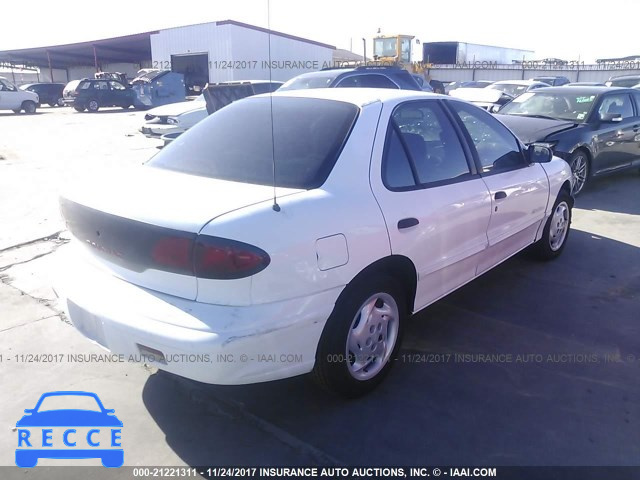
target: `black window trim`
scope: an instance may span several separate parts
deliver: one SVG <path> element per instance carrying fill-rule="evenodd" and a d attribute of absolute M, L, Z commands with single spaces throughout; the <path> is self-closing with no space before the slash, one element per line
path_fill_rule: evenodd
<path fill-rule="evenodd" d="M 389 117 L 389 122 L 385 136 L 380 173 L 382 182 L 385 188 L 392 192 L 404 192 L 428 189 L 467 181 L 480 177 L 473 159 L 469 157 L 470 151 L 461 137 L 459 129 L 451 120 L 446 108 L 441 105 L 442 101 L 439 99 L 430 99 L 428 100 L 420 99 L 403 102 L 395 106 Z M 448 120 L 455 133 L 458 140 L 462 147 L 466 162 L 470 172 L 454 178 L 434 182 L 420 183 L 415 164 L 405 140 L 397 124 L 393 118 L 394 114 L 398 108 L 415 103 L 422 104 L 434 104 L 441 109 L 442 113 Z M 389 186 L 384 175 L 385 167 L 388 160 L 388 155 L 389 145 L 391 138 L 391 130 L 394 130 L 398 136 L 403 150 L 409 162 L 414 180 L 414 186 L 396 187 Z"/>
<path fill-rule="evenodd" d="M 449 100 L 446 102 L 448 109 L 454 117 L 456 122 L 462 130 L 467 143 L 471 150 L 476 167 L 478 172 L 481 177 L 485 177 L 517 170 L 528 167 L 531 165 L 525 153 L 522 142 L 518 138 L 511 130 L 494 117 L 488 112 L 478 107 L 479 110 L 492 118 L 507 130 L 518 146 L 523 162 L 521 166 L 517 166 L 492 170 L 485 172 L 479 157 L 479 155 L 470 134 L 466 128 L 462 120 L 454 109 L 450 104 L 453 103 L 457 103 L 467 105 L 465 102 L 454 100 Z"/>

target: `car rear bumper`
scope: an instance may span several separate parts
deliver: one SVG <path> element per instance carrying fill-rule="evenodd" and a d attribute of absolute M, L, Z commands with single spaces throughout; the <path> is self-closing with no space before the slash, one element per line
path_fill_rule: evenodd
<path fill-rule="evenodd" d="M 316 350 L 324 325 L 342 288 L 333 289 L 310 296 L 266 304 L 239 307 L 207 304 L 173 296 L 138 287 L 85 262 L 76 262 L 73 268 L 64 267 L 68 273 L 58 282 L 56 289 L 63 300 L 63 305 L 75 327 L 89 339 L 114 353 L 124 355 L 126 360 L 144 362 L 177 375 L 206 383 L 221 384 L 247 384 L 285 378 L 310 372 L 314 366 Z"/>

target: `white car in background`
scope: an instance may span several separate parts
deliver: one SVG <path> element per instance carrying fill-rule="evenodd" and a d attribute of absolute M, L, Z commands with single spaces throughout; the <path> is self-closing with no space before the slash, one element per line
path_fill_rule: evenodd
<path fill-rule="evenodd" d="M 160 106 L 147 111 L 145 115 L 145 123 L 140 130 L 145 136 L 152 138 L 158 138 L 170 133 L 182 133 L 196 124 L 208 116 L 205 99 L 203 95 L 199 95 L 195 100 L 180 102 Z"/>
<path fill-rule="evenodd" d="M 245 98 L 218 110 L 135 170 L 81 185 L 61 197 L 61 211 L 75 240 L 58 287 L 73 325 L 91 340 L 114 352 L 141 357 L 159 368 L 206 383 L 239 384 L 268 381 L 312 372 L 319 383 L 347 397 L 362 395 L 379 384 L 395 360 L 408 316 L 421 310 L 529 246 L 543 259 L 555 258 L 563 251 L 569 234 L 572 207 L 570 167 L 544 146 L 525 147 L 496 117 L 473 105 L 450 97 L 406 90 L 338 88 L 297 90 Z"/>
<path fill-rule="evenodd" d="M 33 92 L 24 90 L 18 88 L 4 77 L 0 77 L 0 110 L 11 110 L 15 113 L 19 113 L 23 110 L 29 114 L 35 113 L 39 102 L 39 98 L 37 94 Z"/>
<path fill-rule="evenodd" d="M 165 144 L 175 140 L 177 136 L 184 132 L 208 116 L 208 113 L 204 94 L 200 94 L 195 100 L 165 105 L 149 110 L 145 116 L 146 123 L 141 127 L 140 131 L 148 137 L 157 138 L 161 138 L 165 136 Z M 235 81 L 221 82 L 216 85 L 230 85 L 251 84 L 255 94 L 268 93 L 277 90 L 284 82 L 264 80 L 248 80 L 246 81 Z"/>

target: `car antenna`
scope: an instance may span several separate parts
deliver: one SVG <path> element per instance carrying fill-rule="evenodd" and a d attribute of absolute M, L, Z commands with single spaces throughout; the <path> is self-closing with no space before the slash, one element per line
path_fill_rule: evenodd
<path fill-rule="evenodd" d="M 276 172 L 275 149 L 274 123 L 273 120 L 273 92 L 269 92 L 270 108 L 271 129 L 272 145 L 272 161 L 273 183 L 273 203 L 272 208 L 275 212 L 279 212 L 281 209 L 277 202 L 276 189 Z M 269 83 L 272 84 L 271 46 L 271 39 L 270 16 L 270 0 L 267 0 L 267 9 L 268 43 L 269 74 Z"/>

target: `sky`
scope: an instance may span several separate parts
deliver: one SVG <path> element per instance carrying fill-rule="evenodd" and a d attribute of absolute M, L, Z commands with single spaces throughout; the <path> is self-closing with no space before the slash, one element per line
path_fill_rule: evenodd
<path fill-rule="evenodd" d="M 362 37 L 368 40 L 367 52 L 371 52 L 371 39 L 378 33 L 415 35 L 421 42 L 438 41 L 459 41 L 533 50 L 537 59 L 552 57 L 589 63 L 596 59 L 640 54 L 640 45 L 637 39 L 637 27 L 640 16 L 640 0 L 615 0 L 610 8 L 603 2 L 567 0 L 481 0 L 436 1 L 428 0 L 326 0 L 318 1 L 288 0 L 188 1 L 146 0 L 109 2 L 33 0 L 27 3 L 10 1 L 3 3 L 0 16 L 0 50 L 53 45 L 98 39 L 196 23 L 231 19 L 263 27 L 270 25 L 272 29 L 326 43 L 362 54 Z"/>

